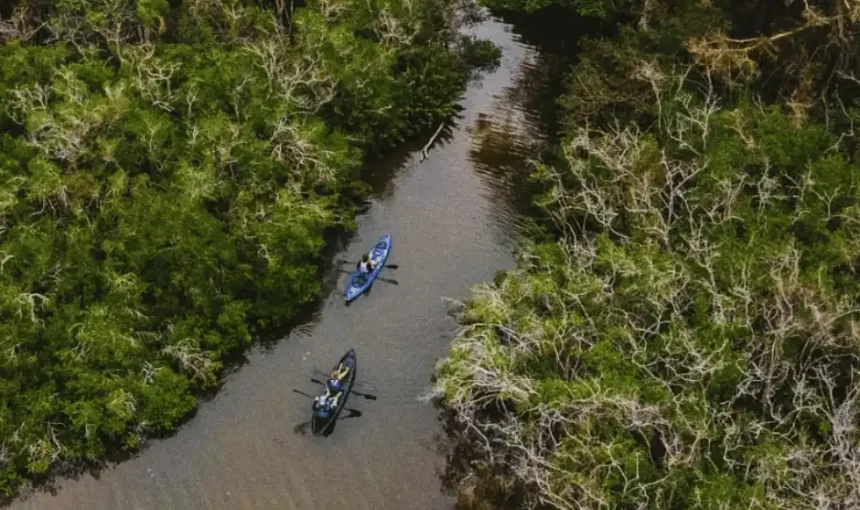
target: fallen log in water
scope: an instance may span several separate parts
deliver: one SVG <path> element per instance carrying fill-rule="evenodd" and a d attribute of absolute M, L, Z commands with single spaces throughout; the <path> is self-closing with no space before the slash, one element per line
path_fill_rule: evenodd
<path fill-rule="evenodd" d="M 428 142 L 421 151 L 421 162 L 422 162 L 429 157 L 428 151 L 439 135 L 444 125 L 444 122 L 439 124 L 439 126 L 434 134 Z"/>

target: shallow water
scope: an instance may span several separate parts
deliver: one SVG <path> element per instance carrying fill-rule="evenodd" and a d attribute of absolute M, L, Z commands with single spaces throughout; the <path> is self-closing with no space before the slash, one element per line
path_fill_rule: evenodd
<path fill-rule="evenodd" d="M 491 279 L 497 270 L 514 265 L 511 254 L 522 228 L 516 214 L 523 207 L 522 188 L 534 142 L 541 140 L 534 88 L 544 58 L 531 46 L 522 43 L 510 25 L 490 20 L 473 28 L 477 36 L 492 40 L 504 50 L 500 67 L 470 84 L 461 103 L 464 109 L 448 137 L 433 147 L 429 158 L 421 163 L 419 151 L 403 149 L 375 165 L 371 178 L 377 191 L 370 209 L 359 220 L 358 233 L 337 257 L 354 260 L 386 232 L 393 234 L 393 250 L 388 262 L 400 265 L 398 270 L 385 269 L 381 276 L 398 280 L 399 285 L 377 281 L 369 294 L 345 307 L 341 290 L 347 277 L 333 269 L 329 276 L 339 284 L 323 301 L 314 321 L 271 347 L 250 352 L 247 364 L 228 376 L 223 389 L 171 438 L 153 441 L 139 456 L 78 480 L 59 480 L 57 493 L 35 492 L 12 504 L 11 509 L 279 509 L 439 509 L 452 507 L 452 500 L 443 494 L 439 475 L 445 459 L 436 451 L 440 429 L 435 408 L 417 399 L 428 387 L 436 360 L 445 353 L 454 325 L 447 317 L 443 297 L 464 298 L 472 285 Z M 294 388 L 315 394 L 319 388 L 310 381 L 314 367 L 326 370 L 351 346 L 358 355 L 358 381 L 379 397 L 373 402 L 352 395 L 347 405 L 364 413 L 360 417 L 341 420 L 329 438 L 294 433 L 294 427 L 310 417 L 310 400 L 294 392 Z"/>

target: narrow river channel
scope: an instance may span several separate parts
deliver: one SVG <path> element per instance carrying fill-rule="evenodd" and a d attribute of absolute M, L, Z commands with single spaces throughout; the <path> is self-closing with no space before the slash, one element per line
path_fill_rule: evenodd
<path fill-rule="evenodd" d="M 370 294 L 345 307 L 341 293 L 346 276 L 331 269 L 338 285 L 327 295 L 313 321 L 272 346 L 249 353 L 247 363 L 230 375 L 219 394 L 203 403 L 195 416 L 171 438 L 153 441 L 138 456 L 77 480 L 58 480 L 55 492 L 35 491 L 10 505 L 12 509 L 66 510 L 269 509 L 429 510 L 451 508 L 453 501 L 442 493 L 439 473 L 445 464 L 436 447 L 441 430 L 434 407 L 417 400 L 429 385 L 435 362 L 444 354 L 454 328 L 442 297 L 465 298 L 473 284 L 492 279 L 497 269 L 513 266 L 512 251 L 518 235 L 517 194 L 526 157 L 539 132 L 530 89 L 541 56 L 534 48 L 521 42 L 511 26 L 491 19 L 473 28 L 477 36 L 492 40 L 504 50 L 500 67 L 469 84 L 462 103 L 464 109 L 449 136 L 431 149 L 429 158 L 421 163 L 419 151 L 405 149 L 374 166 L 372 179 L 377 190 L 370 209 L 359 218 L 359 230 L 338 258 L 355 259 L 386 231 L 393 234 L 393 251 L 389 262 L 399 264 L 399 270 L 386 269 L 381 276 L 397 279 L 399 285 L 378 281 Z M 295 433 L 294 426 L 309 419 L 310 400 L 294 392 L 294 388 L 316 394 L 320 388 L 309 380 L 315 367 L 327 370 L 349 346 L 358 351 L 358 381 L 372 388 L 376 401 L 351 396 L 348 407 L 362 411 L 362 416 L 340 421 L 331 437 L 321 438 Z"/>

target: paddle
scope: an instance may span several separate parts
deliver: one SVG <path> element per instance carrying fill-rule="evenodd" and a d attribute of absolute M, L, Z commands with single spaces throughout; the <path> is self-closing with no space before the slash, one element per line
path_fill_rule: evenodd
<path fill-rule="evenodd" d="M 364 414 L 360 411 L 355 409 L 348 408 L 344 408 L 345 411 L 349 411 L 349 415 L 339 417 L 338 420 L 341 420 L 351 418 L 358 418 L 362 416 Z"/>
<path fill-rule="evenodd" d="M 293 391 L 307 397 L 311 398 L 315 398 L 315 396 L 294 388 Z"/>
<path fill-rule="evenodd" d="M 293 430 L 295 434 L 305 435 L 308 427 L 310 426 L 311 422 L 310 420 L 303 422 L 295 426 Z"/>
<path fill-rule="evenodd" d="M 398 269 L 400 265 L 394 264 L 387 264 L 383 267 L 393 269 Z M 347 260 L 339 259 L 336 261 L 341 264 L 353 264 L 355 263 Z"/>
<path fill-rule="evenodd" d="M 376 280 L 377 280 L 396 285 L 399 285 L 399 282 L 396 280 L 386 278 L 378 276 L 377 275 Z M 345 274 L 352 274 L 354 273 L 343 269 L 338 270 Z"/>
<path fill-rule="evenodd" d="M 361 396 L 368 400 L 377 400 L 377 397 L 373 395 L 360 392 L 357 391 L 353 389 L 351 393 L 356 395 Z M 324 384 L 323 382 L 318 380 L 314 378 L 311 378 L 311 382 L 317 383 L 320 384 Z"/>
<path fill-rule="evenodd" d="M 327 372 L 323 371 L 318 368 L 312 368 L 312 372 L 323 377 L 328 378 L 332 375 Z M 358 386 L 372 391 L 374 388 L 365 384 L 358 382 L 353 382 L 354 386 Z"/>

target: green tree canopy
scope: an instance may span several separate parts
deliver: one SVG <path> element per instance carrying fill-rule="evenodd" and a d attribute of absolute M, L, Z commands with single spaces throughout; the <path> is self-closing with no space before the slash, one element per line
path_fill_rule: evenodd
<path fill-rule="evenodd" d="M 363 188 L 359 182 L 363 156 L 409 137 L 451 113 L 467 75 L 454 22 L 453 3 L 443 0 L 313 1 L 296 11 L 240 0 L 168 3 L 164 0 L 66 0 L 57 2 L 18 2 L 9 20 L 1 20 L 0 121 L 0 491 L 10 494 L 29 476 L 102 459 L 110 448 L 133 448 L 149 434 L 170 430 L 196 405 L 192 390 L 213 385 L 226 354 L 248 345 L 261 328 L 285 323 L 319 294 L 318 266 L 327 228 L 350 227 Z"/>

